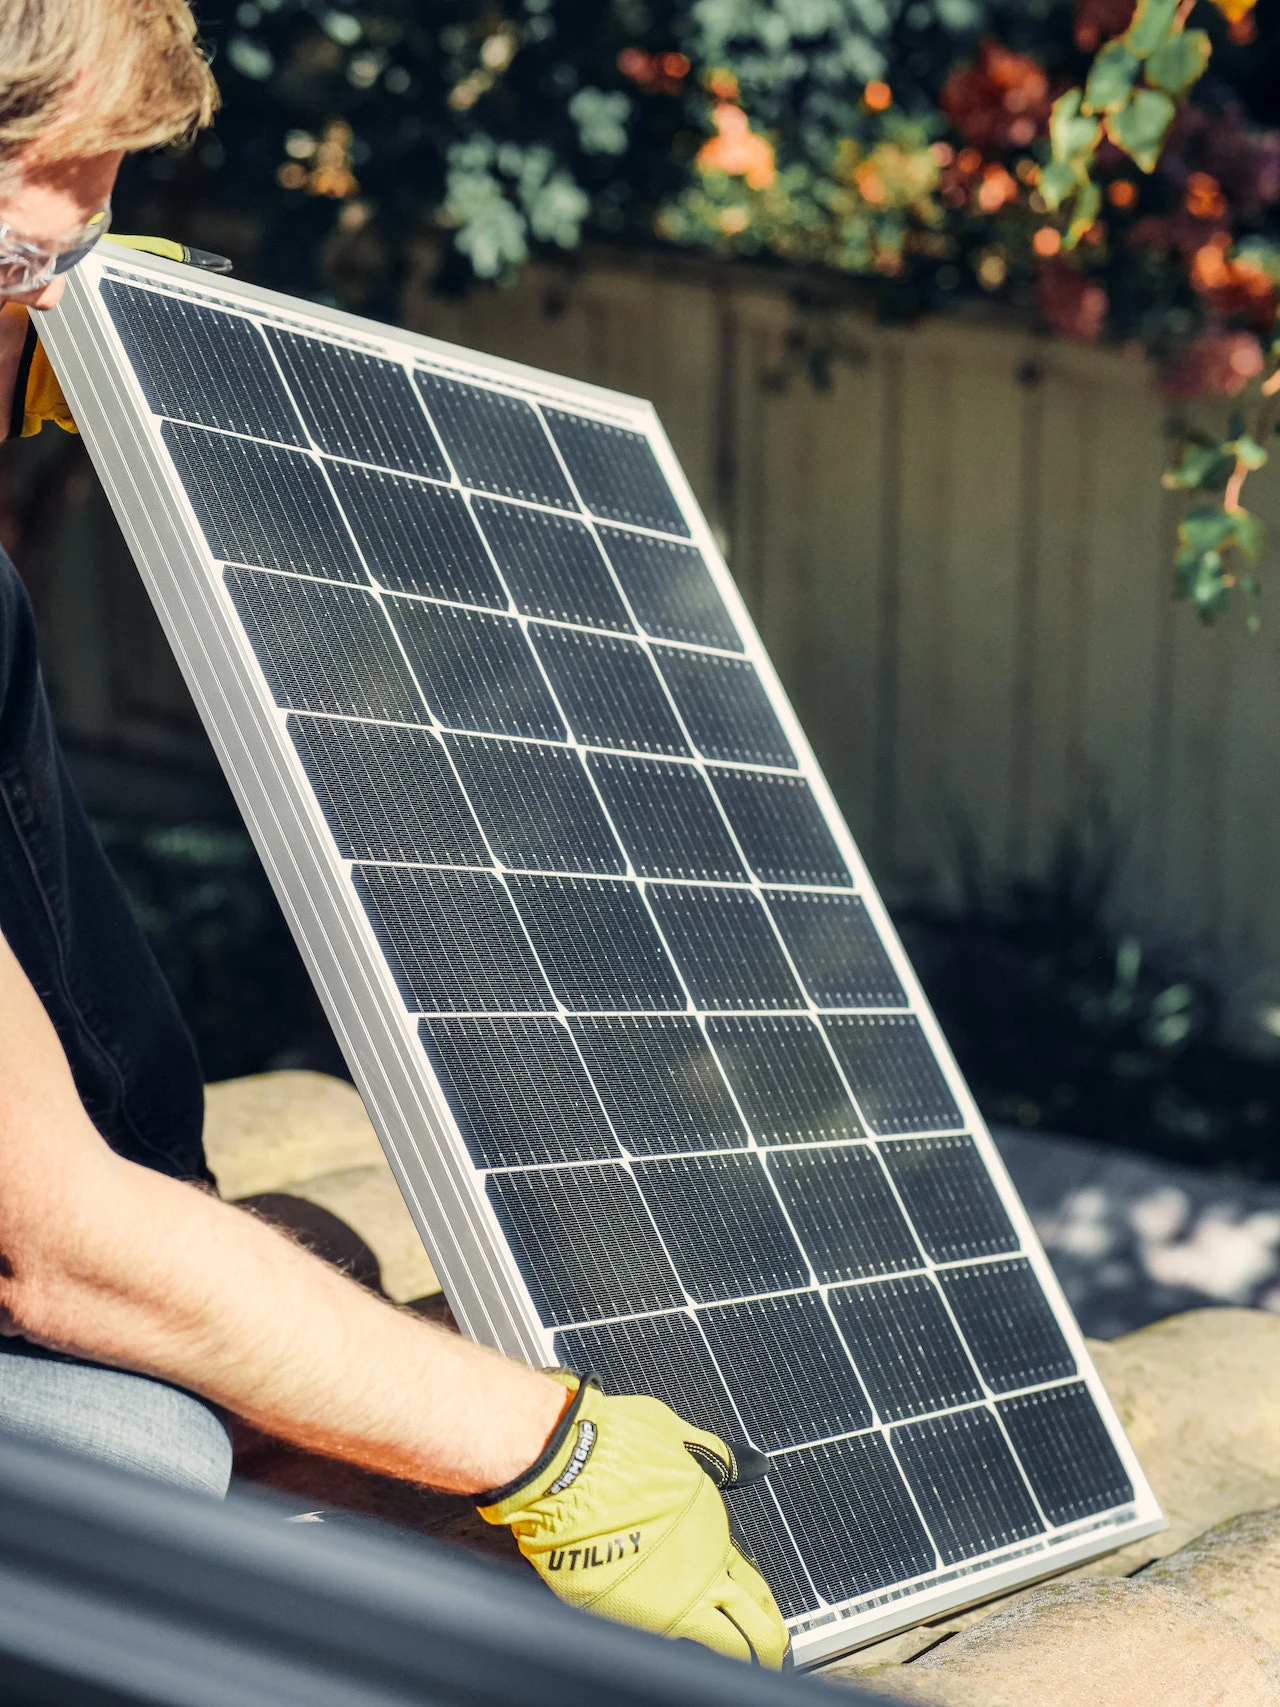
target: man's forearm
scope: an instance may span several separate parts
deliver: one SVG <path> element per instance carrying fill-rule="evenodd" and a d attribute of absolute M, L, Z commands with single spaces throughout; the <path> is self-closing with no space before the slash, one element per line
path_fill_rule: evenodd
<path fill-rule="evenodd" d="M 0 937 L 0 1330 L 186 1386 L 278 1436 L 385 1472 L 464 1493 L 496 1488 L 520 1474 L 538 1457 L 566 1402 L 565 1388 L 540 1373 L 392 1308 L 252 1216 L 190 1186 L 127 1162 L 109 1151 L 85 1114 L 52 1024 L 7 944 Z"/>
<path fill-rule="evenodd" d="M 564 1407 L 565 1389 L 544 1376 L 386 1304 L 255 1218 L 189 1186 L 112 1157 L 93 1207 L 94 1225 L 68 1244 L 68 1253 L 32 1301 L 23 1331 L 55 1347 L 167 1379 L 201 1394 L 272 1434 L 379 1471 L 459 1492 L 477 1492 L 510 1481 L 536 1459 Z"/>

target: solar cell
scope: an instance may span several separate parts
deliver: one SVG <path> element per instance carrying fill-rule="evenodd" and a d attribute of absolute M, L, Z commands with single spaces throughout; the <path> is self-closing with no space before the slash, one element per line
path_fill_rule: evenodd
<path fill-rule="evenodd" d="M 368 586 L 368 578 L 337 507 L 319 461 L 302 452 L 165 421 L 162 430 L 165 443 L 213 555 L 226 560 Z"/>
<path fill-rule="evenodd" d="M 899 1008 L 908 1006 L 905 993 L 860 896 L 799 890 L 769 890 L 765 899 L 807 990 L 817 1006 L 827 1008 Z"/>
<path fill-rule="evenodd" d="M 444 738 L 496 860 L 514 869 L 624 874 L 625 862 L 578 753 L 568 748 L 521 741 L 448 735 Z"/>
<path fill-rule="evenodd" d="M 756 1154 L 713 1154 L 636 1163 L 635 1176 L 673 1264 L 694 1301 L 729 1299 L 805 1285 L 810 1282 L 807 1265 Z"/>
<path fill-rule="evenodd" d="M 849 871 L 809 784 L 797 775 L 713 767 L 708 774 L 755 875 L 764 883 L 783 884 L 848 885 Z"/>
<path fill-rule="evenodd" d="M 276 703 L 282 707 L 355 718 L 385 719 L 406 723 L 427 723 L 427 712 L 404 657 L 376 599 L 366 591 L 231 566 L 224 571 L 224 584 Z"/>
<path fill-rule="evenodd" d="M 641 630 L 654 637 L 741 651 L 742 641 L 716 587 L 706 560 L 696 547 L 661 537 L 602 526 L 598 533 Z"/>
<path fill-rule="evenodd" d="M 307 444 L 300 419 L 269 356 L 260 327 L 251 319 L 152 291 L 129 288 L 107 280 L 102 295 L 150 408 L 156 415 L 302 447 Z"/>
<path fill-rule="evenodd" d="M 633 1179 L 621 1165 L 602 1163 L 556 1170 L 554 1193 L 546 1189 L 546 1180 L 536 1172 L 491 1173 L 485 1190 L 525 1281 L 538 1303 L 541 1320 L 554 1327 L 677 1307 L 685 1301 Z"/>
<path fill-rule="evenodd" d="M 975 1370 L 953 1326 L 939 1291 L 929 1276 L 914 1274 L 883 1281 L 833 1289 L 829 1295 L 832 1313 L 844 1336 L 880 1420 L 894 1422 L 980 1400 L 984 1396 Z"/>
<path fill-rule="evenodd" d="M 265 330 L 289 387 L 317 447 L 333 455 L 436 478 L 448 478 L 447 466 L 403 366 L 359 349 L 268 325 Z"/>
<path fill-rule="evenodd" d="M 647 1389 L 718 1432 L 748 1436 L 773 1456 L 770 1480 L 729 1496 L 733 1534 L 767 1574 L 806 1661 L 984 1594 L 1150 1531 L 1159 1518 L 1064 1310 L 932 1032 L 824 789 L 737 604 L 647 406 L 153 262 L 95 257 L 80 266 L 48 335 L 61 378 L 154 588 L 277 883 L 351 1043 L 351 1063 L 467 1327 L 528 1358 L 597 1368 L 611 1390 Z"/>
<path fill-rule="evenodd" d="M 292 714 L 287 722 L 291 737 L 342 857 L 353 860 L 480 866 L 491 864 L 485 844 L 439 740 L 426 730 Z M 397 778 L 404 786 L 388 789 L 383 784 Z"/>
<path fill-rule="evenodd" d="M 749 1439 L 769 1453 L 811 1441 L 859 1432 L 873 1424 L 873 1414 L 830 1314 L 818 1293 L 805 1292 L 712 1307 L 699 1312 L 699 1320 L 714 1356 L 741 1408 Z"/>
<path fill-rule="evenodd" d="M 697 750 L 707 759 L 789 767 L 797 762 L 754 666 L 747 660 L 706 652 L 654 646 L 654 656 Z"/>
<path fill-rule="evenodd" d="M 709 1149 L 743 1148 L 748 1136 L 697 1020 L 683 1015 L 648 1015 L 641 1017 L 575 1018 L 569 1023 L 623 1148 L 637 1156 Z"/>
<path fill-rule="evenodd" d="M 681 1010 L 687 1003 L 638 890 L 632 883 L 571 877 L 515 876 L 509 880 L 513 894 L 555 993 L 567 1009 L 579 1012 Z"/>
<path fill-rule="evenodd" d="M 892 1431 L 892 1447 L 946 1565 L 1005 1547 L 1041 1532 L 1044 1527 L 995 1417 L 989 1409 L 979 1407 L 912 1423 Z"/>
<path fill-rule="evenodd" d="M 508 600 L 461 494 L 450 488 L 352 464 L 331 462 L 326 469 L 367 567 L 379 585 L 390 590 L 507 610 Z"/>
<path fill-rule="evenodd" d="M 455 729 L 556 740 L 565 738 L 564 726 L 519 623 L 506 617 L 490 615 L 446 604 L 389 597 L 385 607 L 431 708 L 442 724 Z"/>
<path fill-rule="evenodd" d="M 652 883 L 647 891 L 654 913 L 696 1003 L 705 1010 L 801 1007 L 803 997 L 758 897 L 748 889 Z"/>
<path fill-rule="evenodd" d="M 697 767 L 636 758 L 592 755 L 588 762 L 611 819 L 638 875 L 648 877 L 746 881 L 747 875 L 701 771 Z"/>
<path fill-rule="evenodd" d="M 534 407 L 525 400 L 489 388 L 471 386 L 419 368 L 416 379 L 461 483 L 484 492 L 544 503 L 571 511 L 577 508 L 551 443 Z"/>
<path fill-rule="evenodd" d="M 474 1161 L 481 1167 L 500 1168 L 618 1157 L 618 1149 L 602 1107 L 564 1024 L 552 1018 L 482 1017 L 422 1019 L 419 1035 Z"/>
<path fill-rule="evenodd" d="M 707 1019 L 707 1032 L 755 1136 L 762 1143 L 788 1143 L 861 1136 L 861 1125 L 821 1032 L 809 1017 L 775 1015 L 761 1018 L 733 1017 Z"/>
<path fill-rule="evenodd" d="M 661 683 L 644 648 L 634 640 L 533 623 L 529 629 L 541 661 L 574 735 L 586 745 L 669 754 L 685 754 L 688 749 Z"/>
<path fill-rule="evenodd" d="M 473 512 L 518 609 L 527 615 L 582 624 L 588 627 L 631 632 L 633 626 L 605 558 L 591 530 L 584 521 L 530 507 L 477 497 L 472 503 Z"/>
<path fill-rule="evenodd" d="M 597 516 L 688 538 L 690 528 L 659 466 L 648 438 L 643 433 L 550 407 L 543 412 L 567 468 L 588 511 Z"/>

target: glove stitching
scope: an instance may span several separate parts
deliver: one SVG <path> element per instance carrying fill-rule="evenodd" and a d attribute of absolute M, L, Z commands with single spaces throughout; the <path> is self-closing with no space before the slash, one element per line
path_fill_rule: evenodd
<path fill-rule="evenodd" d="M 734 1479 L 734 1466 L 730 1449 L 730 1464 L 726 1466 L 724 1460 L 717 1454 L 699 1442 L 685 1441 L 684 1445 L 687 1452 L 693 1457 L 716 1487 L 721 1490 L 731 1485 Z"/>

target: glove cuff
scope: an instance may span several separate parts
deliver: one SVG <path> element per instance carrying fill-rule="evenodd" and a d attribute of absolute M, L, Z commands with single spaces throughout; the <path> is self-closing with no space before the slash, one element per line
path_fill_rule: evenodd
<path fill-rule="evenodd" d="M 591 1374 L 580 1376 L 575 1375 L 577 1389 L 571 1401 L 537 1460 L 517 1478 L 501 1487 L 476 1494 L 474 1499 L 482 1517 L 494 1524 L 504 1523 L 512 1511 L 519 1509 L 533 1493 L 533 1485 L 548 1477 L 553 1482 L 566 1471 L 579 1446 L 579 1414 L 590 1387 L 599 1385 L 598 1377 Z M 583 1452 L 589 1452 L 595 1432 Z M 557 1378 L 561 1378 L 562 1372 L 556 1371 Z"/>
<path fill-rule="evenodd" d="M 24 432 L 27 394 L 32 365 L 36 351 L 38 339 L 33 317 L 28 313 L 27 327 L 21 356 L 15 378 L 7 435 L 10 440 L 22 437 Z"/>

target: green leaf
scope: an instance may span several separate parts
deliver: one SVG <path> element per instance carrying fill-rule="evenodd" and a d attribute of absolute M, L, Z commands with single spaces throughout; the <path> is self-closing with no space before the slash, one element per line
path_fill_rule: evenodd
<path fill-rule="evenodd" d="M 1134 90 L 1127 105 L 1119 111 L 1107 115 L 1106 126 L 1110 139 L 1133 159 L 1143 172 L 1152 172 L 1157 163 L 1165 137 L 1176 110 L 1173 101 L 1164 92 L 1139 88 Z"/>
<path fill-rule="evenodd" d="M 1098 53 L 1091 67 L 1085 87 L 1081 108 L 1082 113 L 1091 114 L 1114 111 L 1124 104 L 1140 67 L 1139 57 L 1121 40 L 1111 42 Z"/>
<path fill-rule="evenodd" d="M 1268 460 L 1268 453 L 1252 435 L 1245 433 L 1223 447 L 1251 472 L 1265 466 Z"/>
<path fill-rule="evenodd" d="M 1183 447 L 1178 464 L 1162 476 L 1162 483 L 1167 489 L 1188 491 L 1223 488 L 1233 468 L 1234 459 L 1224 444 L 1217 440 L 1189 440 Z"/>
<path fill-rule="evenodd" d="M 1182 97 L 1203 74 L 1211 54 L 1211 38 L 1203 31 L 1193 29 L 1169 36 L 1157 47 L 1146 61 L 1145 76 L 1148 82 L 1177 98 Z"/>
<path fill-rule="evenodd" d="M 1100 139 L 1101 127 L 1098 118 L 1081 116 L 1082 90 L 1072 87 L 1055 101 L 1051 110 L 1049 128 L 1054 161 L 1077 160 L 1093 151 Z"/>
<path fill-rule="evenodd" d="M 1177 15 L 1179 0 L 1139 0 L 1134 16 L 1123 39 L 1138 57 L 1144 58 L 1151 54 L 1171 32 Z"/>
<path fill-rule="evenodd" d="M 1074 249 L 1097 220 L 1101 207 L 1101 189 L 1092 179 L 1086 179 L 1081 187 L 1073 209 L 1072 216 L 1064 241 L 1066 249 Z"/>
<path fill-rule="evenodd" d="M 1237 526 L 1237 517 L 1220 506 L 1202 505 L 1192 509 L 1183 517 L 1178 530 L 1179 541 L 1185 552 L 1200 554 L 1219 550 L 1233 540 Z"/>
<path fill-rule="evenodd" d="M 1054 160 L 1042 169 L 1036 186 L 1048 209 L 1055 212 L 1076 190 L 1080 183 L 1080 174 L 1077 168 L 1066 160 Z"/>
<path fill-rule="evenodd" d="M 1264 524 L 1251 513 L 1243 510 L 1236 513 L 1235 544 L 1250 563 L 1256 564 L 1260 560 L 1265 544 L 1266 529 Z"/>

